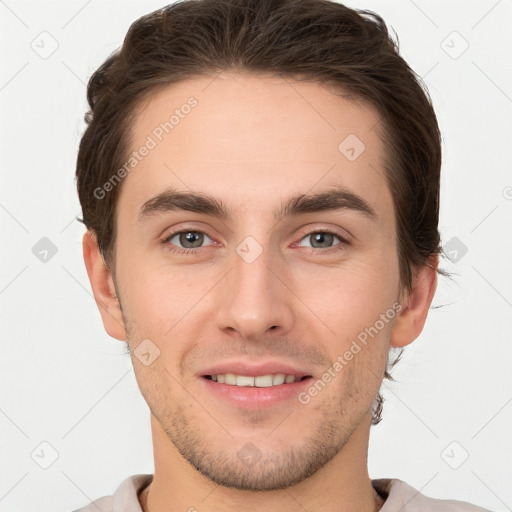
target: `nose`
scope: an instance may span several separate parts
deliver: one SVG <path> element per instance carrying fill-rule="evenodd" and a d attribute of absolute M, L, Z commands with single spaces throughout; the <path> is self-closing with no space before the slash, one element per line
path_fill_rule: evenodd
<path fill-rule="evenodd" d="M 291 329 L 293 322 L 292 300 L 293 294 L 286 284 L 286 265 L 280 263 L 276 257 L 272 257 L 265 249 L 254 261 L 244 258 L 237 253 L 233 254 L 231 271 L 227 274 L 223 283 L 219 299 L 220 303 L 217 315 L 217 326 L 222 330 L 231 334 L 235 333 L 247 340 L 257 341 L 268 334 L 273 333 L 283 335 Z"/>

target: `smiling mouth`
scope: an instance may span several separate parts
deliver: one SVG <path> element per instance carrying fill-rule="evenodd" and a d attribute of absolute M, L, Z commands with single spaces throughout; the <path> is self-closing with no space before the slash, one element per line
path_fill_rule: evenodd
<path fill-rule="evenodd" d="M 223 384 L 240 387 L 253 387 L 262 388 L 290 384 L 311 378 L 313 377 L 309 375 L 303 376 L 288 375 L 280 373 L 281 374 L 271 374 L 256 376 L 252 376 L 238 375 L 230 373 L 225 374 L 209 375 L 202 376 L 206 379 Z"/>

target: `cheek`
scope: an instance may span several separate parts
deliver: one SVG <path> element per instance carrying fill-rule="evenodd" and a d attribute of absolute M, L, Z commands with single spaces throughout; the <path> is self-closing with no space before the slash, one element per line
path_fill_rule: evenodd
<path fill-rule="evenodd" d="M 305 283 L 298 294 L 316 315 L 307 314 L 314 322 L 308 322 L 307 328 L 311 335 L 323 344 L 333 364 L 338 363 L 330 371 L 336 375 L 330 392 L 345 398 L 364 402 L 371 401 L 381 385 L 382 375 L 385 365 L 392 325 L 397 312 L 392 308 L 397 299 L 398 281 L 397 268 L 383 259 L 373 259 L 365 261 L 362 259 L 348 263 L 336 269 L 324 269 L 313 276 L 302 276 L 301 282 Z"/>
<path fill-rule="evenodd" d="M 157 362 L 162 374 L 161 378 L 166 378 L 163 367 L 175 377 L 181 374 L 180 363 L 185 353 L 196 340 L 203 339 L 207 317 L 212 318 L 212 299 L 208 291 L 211 287 L 212 274 L 200 276 L 195 272 L 176 269 L 161 271 L 155 271 L 142 267 L 138 275 L 126 274 L 125 293 L 129 299 L 127 313 L 132 329 L 129 335 L 133 349 L 147 337 L 158 349 L 160 356 Z"/>
<path fill-rule="evenodd" d="M 132 288 L 132 314 L 140 330 L 144 330 L 146 336 L 164 340 L 172 335 L 173 331 L 179 328 L 180 323 L 187 313 L 193 306 L 195 295 L 193 291 L 188 290 L 172 279 L 162 277 L 157 280 L 147 279 Z"/>
<path fill-rule="evenodd" d="M 337 336 L 345 337 L 366 326 L 373 325 L 381 313 L 385 313 L 398 298 L 398 269 L 396 264 L 391 261 L 380 261 L 369 258 L 344 262 L 337 268 L 312 269 L 294 273 L 294 287 L 307 306 L 335 332 Z"/>

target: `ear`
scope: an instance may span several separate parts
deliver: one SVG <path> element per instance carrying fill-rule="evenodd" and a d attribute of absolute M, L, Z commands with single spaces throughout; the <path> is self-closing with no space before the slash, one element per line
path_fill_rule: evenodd
<path fill-rule="evenodd" d="M 105 264 L 97 243 L 97 239 L 95 234 L 88 229 L 83 238 L 83 255 L 85 264 L 95 300 L 100 312 L 105 330 L 112 337 L 121 341 L 127 341 L 125 328 L 120 305 L 115 292 L 114 283 L 110 271 Z"/>
<path fill-rule="evenodd" d="M 415 270 L 413 275 L 412 290 L 404 292 L 403 298 L 400 302 L 403 307 L 396 317 L 392 328 L 390 344 L 391 347 L 403 347 L 409 344 L 419 336 L 423 329 L 431 303 L 433 299 L 437 286 L 437 270 L 439 259 L 439 254 L 434 254 L 429 257 L 427 264 Z"/>

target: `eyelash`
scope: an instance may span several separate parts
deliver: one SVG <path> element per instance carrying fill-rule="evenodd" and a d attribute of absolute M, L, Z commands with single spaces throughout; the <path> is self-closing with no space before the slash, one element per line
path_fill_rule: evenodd
<path fill-rule="evenodd" d="M 335 253 L 344 249 L 345 246 L 350 245 L 347 239 L 342 236 L 336 231 L 328 229 L 313 229 L 304 233 L 300 239 L 299 242 L 304 238 L 312 234 L 320 233 L 333 235 L 339 239 L 340 243 L 328 249 L 318 249 L 311 247 L 309 248 L 312 253 L 316 254 Z M 170 243 L 170 240 L 179 234 L 188 232 L 199 233 L 208 236 L 206 232 L 196 229 L 181 229 L 173 232 L 166 236 L 161 242 L 166 248 L 170 252 L 181 255 L 198 254 L 199 249 L 203 249 L 206 247 L 201 247 L 193 249 L 180 248 Z"/>

